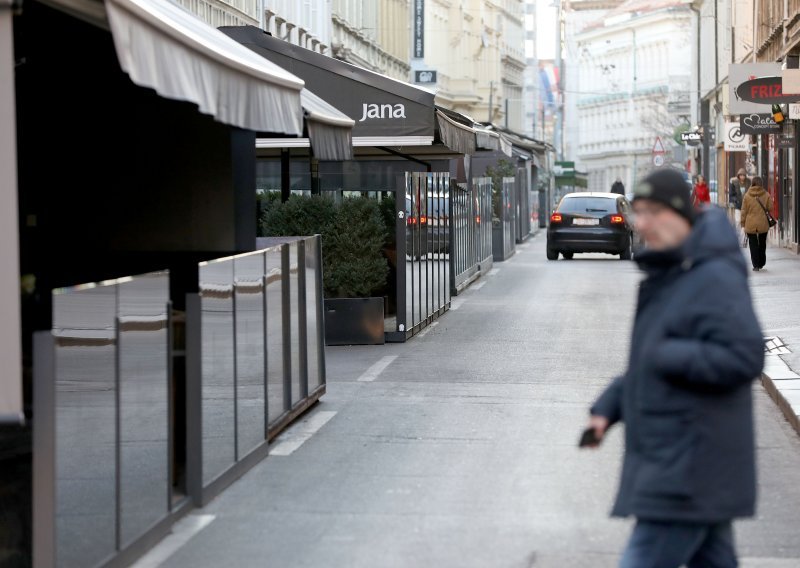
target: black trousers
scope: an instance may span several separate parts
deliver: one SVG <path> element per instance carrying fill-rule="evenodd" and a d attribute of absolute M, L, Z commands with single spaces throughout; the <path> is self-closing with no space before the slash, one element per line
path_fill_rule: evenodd
<path fill-rule="evenodd" d="M 753 234 L 747 234 L 752 264 L 754 268 L 763 268 L 766 263 L 767 233 L 755 233 Z"/>

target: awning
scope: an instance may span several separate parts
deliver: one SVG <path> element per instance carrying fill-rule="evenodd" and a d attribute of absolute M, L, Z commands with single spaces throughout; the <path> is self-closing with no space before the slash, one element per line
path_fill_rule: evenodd
<path fill-rule="evenodd" d="M 512 147 L 511 143 L 498 133 L 488 129 L 479 127 L 475 128 L 476 133 L 477 147 L 481 149 L 498 151 L 510 157 L 512 156 Z"/>
<path fill-rule="evenodd" d="M 220 122 L 250 130 L 300 136 L 303 130 L 301 96 L 303 81 L 276 65 L 253 53 L 170 0 L 106 0 L 105 5 L 120 65 L 135 84 L 153 89 L 162 97 L 196 103 L 202 113 L 211 115 Z"/>
<path fill-rule="evenodd" d="M 434 140 L 436 116 L 434 106 L 434 93 L 426 89 L 420 88 L 280 40 L 253 26 L 219 27 L 226 35 L 305 81 L 306 87 L 356 122 L 352 133 L 354 146 L 410 146 L 431 145 Z"/>
<path fill-rule="evenodd" d="M 353 145 L 351 132 L 355 122 L 330 104 L 307 89 L 303 89 L 301 96 L 306 128 L 309 138 L 309 142 L 315 157 L 321 160 L 339 161 L 353 159 Z"/>
<path fill-rule="evenodd" d="M 476 133 L 473 127 L 474 123 L 469 117 L 437 106 L 436 109 L 437 125 L 440 139 L 447 147 L 461 154 L 474 154 L 477 148 L 476 141 Z"/>

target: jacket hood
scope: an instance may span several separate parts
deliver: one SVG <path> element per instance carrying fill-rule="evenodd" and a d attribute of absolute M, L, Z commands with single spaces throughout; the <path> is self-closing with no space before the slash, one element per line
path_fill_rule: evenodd
<path fill-rule="evenodd" d="M 763 187 L 759 186 L 752 186 L 748 189 L 748 193 L 755 197 L 760 197 L 766 193 L 765 189 Z"/>
<path fill-rule="evenodd" d="M 671 265 L 680 264 L 686 270 L 707 260 L 724 257 L 730 259 L 746 276 L 747 267 L 739 245 L 739 239 L 724 210 L 718 207 L 710 206 L 698 213 L 690 235 L 684 243 L 679 248 L 666 251 L 643 251 L 634 257 L 642 269 L 648 272 Z"/>

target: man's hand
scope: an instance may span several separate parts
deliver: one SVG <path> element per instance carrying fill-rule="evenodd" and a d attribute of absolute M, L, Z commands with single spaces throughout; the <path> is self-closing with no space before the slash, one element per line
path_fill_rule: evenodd
<path fill-rule="evenodd" d="M 609 426 L 609 422 L 607 418 L 599 415 L 591 415 L 587 428 L 593 429 L 594 431 L 596 442 L 588 445 L 588 447 L 595 448 L 599 446 Z"/>

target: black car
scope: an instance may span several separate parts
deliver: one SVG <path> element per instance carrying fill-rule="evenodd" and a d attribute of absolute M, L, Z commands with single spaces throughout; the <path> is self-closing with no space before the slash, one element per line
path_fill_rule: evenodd
<path fill-rule="evenodd" d="M 571 259 L 574 253 L 607 253 L 617 255 L 623 260 L 631 260 L 633 249 L 636 243 L 631 205 L 625 196 L 612 193 L 569 193 L 563 197 L 555 211 L 551 216 L 547 234 L 547 260 L 557 260 L 560 253 L 566 259 Z"/>

